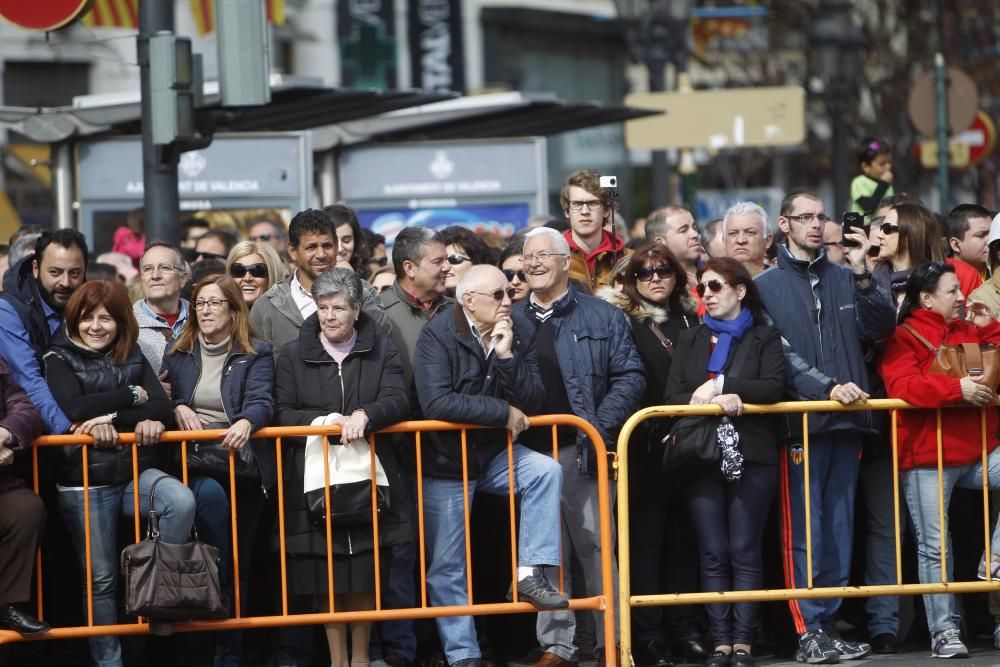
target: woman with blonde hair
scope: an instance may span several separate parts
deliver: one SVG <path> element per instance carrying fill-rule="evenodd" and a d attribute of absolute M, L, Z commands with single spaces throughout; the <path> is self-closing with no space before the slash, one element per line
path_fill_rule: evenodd
<path fill-rule="evenodd" d="M 285 267 L 278 253 L 268 242 L 241 241 L 232 248 L 226 260 L 225 273 L 236 281 L 248 310 L 254 302 L 274 285 L 285 278 Z"/>

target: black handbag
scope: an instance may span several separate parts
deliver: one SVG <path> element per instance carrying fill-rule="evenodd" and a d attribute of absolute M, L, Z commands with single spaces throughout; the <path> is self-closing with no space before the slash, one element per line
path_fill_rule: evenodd
<path fill-rule="evenodd" d="M 189 471 L 193 473 L 225 478 L 229 478 L 229 448 L 222 445 L 220 440 L 203 442 L 199 441 L 189 442 L 187 450 L 187 466 Z M 255 456 L 248 441 L 243 447 L 235 449 L 234 465 L 236 478 L 256 481 L 260 480 L 260 470 Z M 206 430 L 221 428 L 224 429 L 230 426 L 226 423 L 211 423 L 205 426 Z"/>
<path fill-rule="evenodd" d="M 199 541 L 195 531 L 192 541 L 182 544 L 161 543 L 158 524 L 159 516 L 154 507 L 155 489 L 159 481 L 170 476 L 165 475 L 154 480 L 150 492 L 149 522 L 145 539 L 124 549 L 120 560 L 124 584 L 125 610 L 128 614 L 142 616 L 154 621 L 169 622 L 226 618 L 229 614 L 228 607 L 223 601 L 219 578 L 219 552 L 217 548 Z"/>
<path fill-rule="evenodd" d="M 346 527 L 372 524 L 371 493 L 371 480 L 359 482 L 336 484 L 330 484 L 330 499 L 333 510 L 331 517 L 331 526 L 336 527 Z M 326 506 L 324 488 L 308 491 L 305 496 L 309 516 L 317 528 L 325 532 L 326 520 Z M 376 496 L 377 510 L 380 515 L 389 508 L 388 487 L 377 486 Z"/>
<path fill-rule="evenodd" d="M 330 502 L 332 509 L 330 516 L 332 527 L 372 525 L 372 466 L 370 445 L 367 441 L 359 440 L 343 445 L 330 444 L 327 449 L 327 460 L 323 458 L 322 438 L 318 436 L 309 436 L 305 450 L 303 470 L 303 488 L 308 515 L 318 529 L 326 532 L 326 477 L 323 472 L 324 467 L 328 468 Z M 390 501 L 388 479 L 376 455 L 376 491 L 375 500 L 376 512 L 381 513 L 389 509 Z"/>
<path fill-rule="evenodd" d="M 691 471 L 712 466 L 718 467 L 721 456 L 718 440 L 718 427 L 721 422 L 721 416 L 686 416 L 676 421 L 663 441 L 664 446 L 662 458 L 662 466 L 665 471 L 675 472 L 682 471 Z"/>

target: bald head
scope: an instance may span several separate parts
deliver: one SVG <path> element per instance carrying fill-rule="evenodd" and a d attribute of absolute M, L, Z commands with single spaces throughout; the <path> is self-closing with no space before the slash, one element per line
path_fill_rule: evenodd
<path fill-rule="evenodd" d="M 482 331 L 490 330 L 499 318 L 509 316 L 511 308 L 511 298 L 507 293 L 509 284 L 503 273 L 496 267 L 489 265 L 474 265 L 462 276 L 456 288 L 456 299 L 466 313 Z M 496 299 L 497 293 L 502 298 Z"/>

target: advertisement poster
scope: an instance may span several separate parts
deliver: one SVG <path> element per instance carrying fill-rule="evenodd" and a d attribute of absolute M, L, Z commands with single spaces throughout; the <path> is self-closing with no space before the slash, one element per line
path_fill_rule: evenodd
<path fill-rule="evenodd" d="M 397 233 L 406 226 L 421 225 L 437 230 L 453 225 L 460 225 L 480 234 L 493 234 L 505 240 L 519 229 L 526 225 L 529 214 L 529 204 L 523 203 L 497 205 L 465 205 L 447 208 L 397 209 L 374 209 L 357 211 L 361 225 L 386 238 L 386 245 L 391 246 Z"/>

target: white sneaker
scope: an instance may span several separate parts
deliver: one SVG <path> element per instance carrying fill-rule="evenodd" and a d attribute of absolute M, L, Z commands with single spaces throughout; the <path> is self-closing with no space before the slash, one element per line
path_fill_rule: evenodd
<path fill-rule="evenodd" d="M 952 628 L 935 633 L 932 638 L 932 658 L 969 658 L 968 650 L 960 638 L 960 630 Z"/>

